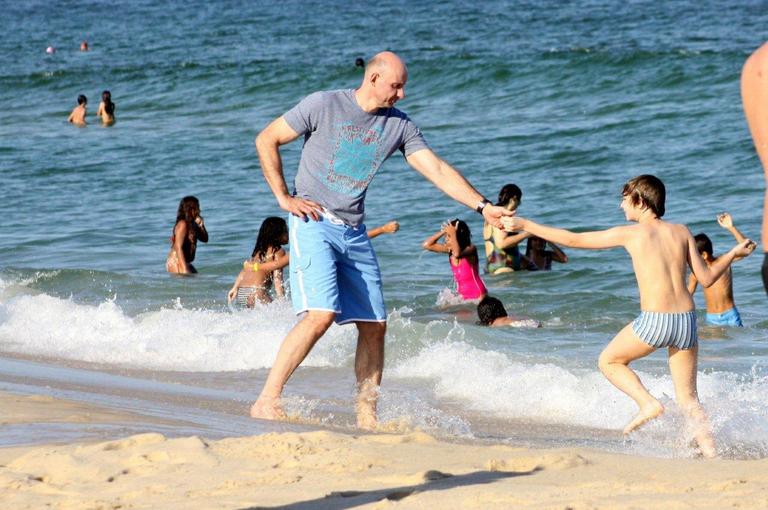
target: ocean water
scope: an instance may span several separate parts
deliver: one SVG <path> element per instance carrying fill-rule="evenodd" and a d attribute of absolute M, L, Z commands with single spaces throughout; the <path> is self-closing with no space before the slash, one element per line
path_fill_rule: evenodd
<path fill-rule="evenodd" d="M 707 233 L 720 253 L 734 242 L 714 217 L 727 210 L 746 236 L 759 236 L 764 180 L 740 107 L 739 76 L 744 59 L 768 37 L 768 11 L 761 2 L 502 2 L 378 3 L 374 6 L 341 2 L 171 2 L 29 1 L 6 5 L 0 40 L 0 233 L 0 390 L 50 393 L 160 413 L 165 405 L 188 417 L 208 411 L 199 421 L 220 435 L 265 430 L 270 424 L 243 425 L 248 403 L 256 397 L 281 340 L 296 320 L 286 301 L 243 312 L 226 306 L 226 292 L 251 249 L 262 219 L 282 214 L 261 175 L 252 140 L 262 127 L 314 90 L 357 87 L 362 75 L 353 60 L 390 48 L 407 60 L 410 76 L 401 108 L 417 122 L 431 146 L 491 199 L 505 183 L 516 182 L 524 191 L 520 214 L 569 229 L 599 229 L 622 223 L 619 192 L 626 179 L 641 173 L 656 173 L 667 184 L 667 219 Z M 650 391 L 668 405 L 669 413 L 625 441 L 619 431 L 634 414 L 633 403 L 599 375 L 595 360 L 606 342 L 639 312 L 637 291 L 628 256 L 622 251 L 567 251 L 570 261 L 547 273 L 519 273 L 485 280 L 511 313 L 541 320 L 542 329 L 488 329 L 475 326 L 472 308 L 443 307 L 453 280 L 445 257 L 421 251 L 420 243 L 449 218 L 465 218 L 480 244 L 482 218 L 444 196 L 394 154 L 368 189 L 367 214 L 369 226 L 397 218 L 402 230 L 376 239 L 390 318 L 380 411 L 392 431 L 419 427 L 442 437 L 536 445 L 576 444 L 646 455 L 691 456 L 662 352 L 635 364 Z M 734 291 L 745 329 L 700 328 L 700 392 L 723 454 L 738 458 L 768 456 L 768 372 L 768 311 L 759 275 L 760 253 L 734 265 Z M 286 387 L 287 408 L 300 422 L 349 430 L 352 424 L 354 328 L 333 326 Z M 187 193 L 199 196 L 211 241 L 198 247 L 195 278 L 170 277 L 163 267 L 178 200 Z M 103 89 L 109 89 L 116 104 L 117 125 L 102 129 L 93 116 Z M 89 96 L 89 127 L 78 129 L 65 122 L 80 93 Z M 294 176 L 301 144 L 283 148 L 287 180 Z M 80 40 L 88 40 L 92 51 L 78 52 Z M 703 297 L 695 297 L 703 320 Z"/>

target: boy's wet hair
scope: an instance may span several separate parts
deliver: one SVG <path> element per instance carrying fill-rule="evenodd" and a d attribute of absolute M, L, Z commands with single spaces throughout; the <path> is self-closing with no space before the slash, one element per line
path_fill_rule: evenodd
<path fill-rule="evenodd" d="M 509 316 L 508 315 L 501 301 L 494 297 L 486 295 L 480 302 L 477 307 L 477 312 L 480 324 L 485 325 L 490 325 L 498 318 Z"/>
<path fill-rule="evenodd" d="M 80 94 L 77 99 L 78 105 L 82 105 L 87 103 L 87 99 L 85 95 L 81 94 Z"/>
<path fill-rule="evenodd" d="M 711 240 L 709 239 L 707 235 L 703 233 L 700 233 L 694 236 L 696 244 L 697 251 L 701 254 L 707 253 L 711 258 L 713 255 L 713 248 Z"/>
<path fill-rule="evenodd" d="M 265 257 L 269 249 L 278 250 L 282 245 L 281 240 L 288 235 L 288 230 L 286 220 L 280 217 L 268 217 L 262 223 L 258 233 L 256 242 L 251 256 L 261 258 Z"/>
<path fill-rule="evenodd" d="M 457 218 L 449 222 L 456 227 L 456 238 L 459 245 L 459 249 L 462 251 L 467 247 L 472 244 L 471 239 L 471 233 L 469 228 L 467 224 L 463 221 Z"/>
<path fill-rule="evenodd" d="M 641 204 L 648 208 L 660 218 L 665 214 L 665 187 L 662 181 L 658 178 L 652 175 L 645 174 L 633 178 L 624 185 L 622 192 L 622 196 L 629 196 L 632 204 L 636 206 Z"/>
<path fill-rule="evenodd" d="M 504 207 L 508 204 L 510 200 L 515 199 L 518 204 L 521 202 L 522 192 L 520 188 L 515 184 L 507 184 L 501 188 L 498 197 L 498 201 L 496 205 Z"/>

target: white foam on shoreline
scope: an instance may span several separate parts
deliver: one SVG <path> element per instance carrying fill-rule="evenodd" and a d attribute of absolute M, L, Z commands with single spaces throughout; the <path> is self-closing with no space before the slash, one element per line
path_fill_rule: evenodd
<path fill-rule="evenodd" d="M 186 309 L 178 304 L 132 317 L 126 314 L 115 301 L 106 301 L 96 305 L 79 304 L 71 300 L 40 294 L 36 295 L 17 295 L 0 303 L 0 350 L 4 351 L 139 368 L 192 371 L 226 371 L 265 368 L 272 365 L 281 341 L 297 321 L 288 301 L 277 301 L 254 310 L 235 311 Z M 354 353 L 355 330 L 352 326 L 332 327 L 324 339 L 305 361 L 305 365 L 318 367 L 343 365 Z"/>

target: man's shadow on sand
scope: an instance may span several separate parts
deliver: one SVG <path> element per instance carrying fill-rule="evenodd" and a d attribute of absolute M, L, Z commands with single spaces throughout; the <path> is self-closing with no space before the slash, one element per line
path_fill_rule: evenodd
<path fill-rule="evenodd" d="M 383 500 L 398 501 L 418 493 L 437 490 L 447 490 L 459 487 L 478 484 L 488 484 L 501 479 L 532 475 L 532 474 L 544 468 L 537 467 L 529 471 L 521 472 L 480 471 L 455 476 L 437 471 L 428 471 L 425 475 L 425 482 L 421 484 L 368 491 L 347 491 L 333 492 L 321 498 L 272 507 L 258 506 L 247 507 L 239 510 L 334 510 L 351 508 Z"/>

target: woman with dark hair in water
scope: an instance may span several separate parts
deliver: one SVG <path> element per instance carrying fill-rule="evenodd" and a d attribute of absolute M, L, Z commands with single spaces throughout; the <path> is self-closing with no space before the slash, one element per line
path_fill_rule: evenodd
<path fill-rule="evenodd" d="M 114 114 L 115 106 L 111 99 L 111 94 L 109 90 L 105 90 L 102 94 L 102 99 L 99 105 L 96 115 L 101 118 L 103 125 L 108 126 L 114 124 L 115 120 Z"/>
<path fill-rule="evenodd" d="M 182 198 L 179 204 L 175 226 L 171 238 L 171 249 L 167 257 L 166 268 L 169 273 L 186 274 L 198 273 L 191 263 L 195 257 L 197 240 L 208 243 L 208 234 L 203 219 L 200 215 L 200 205 L 198 199 L 192 195 Z"/>

